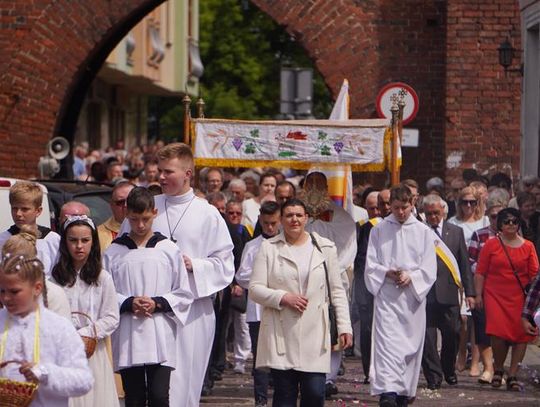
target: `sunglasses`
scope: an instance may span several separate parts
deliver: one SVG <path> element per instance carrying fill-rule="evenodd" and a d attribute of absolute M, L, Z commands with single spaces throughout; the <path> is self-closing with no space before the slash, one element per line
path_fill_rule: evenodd
<path fill-rule="evenodd" d="M 460 200 L 460 204 L 466 206 L 476 206 L 477 204 L 477 200 Z"/>
<path fill-rule="evenodd" d="M 242 215 L 242 212 L 238 211 L 228 211 L 227 214 L 232 216 L 233 215 L 238 215 L 238 216 Z"/>
<path fill-rule="evenodd" d="M 127 200 L 126 199 L 122 199 L 120 200 L 114 200 L 113 203 L 115 206 L 119 206 L 122 207 L 126 205 Z"/>
<path fill-rule="evenodd" d="M 503 225 L 517 225 L 519 224 L 519 220 L 514 218 L 512 219 L 506 219 L 503 221 L 502 222 Z"/>
<path fill-rule="evenodd" d="M 428 216 L 437 216 L 441 215 L 441 212 L 439 211 L 434 211 L 430 212 L 425 212 L 425 215 Z"/>

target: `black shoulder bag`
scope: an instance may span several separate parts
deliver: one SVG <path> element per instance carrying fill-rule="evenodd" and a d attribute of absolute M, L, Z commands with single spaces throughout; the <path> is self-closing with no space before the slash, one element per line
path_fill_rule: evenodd
<path fill-rule="evenodd" d="M 330 334 L 332 348 L 338 344 L 338 335 L 337 322 L 335 308 L 332 301 L 328 272 L 326 261 L 324 259 L 323 266 L 324 264 L 326 283 L 327 291 L 329 302 L 328 307 L 328 311 L 330 326 Z M 314 236 L 314 235 L 310 233 L 312 244 L 316 247 L 319 252 L 323 253 Z"/>
<path fill-rule="evenodd" d="M 519 277 L 507 250 L 500 236 L 498 235 L 499 242 L 500 242 L 502 247 L 509 262 L 513 273 L 525 297 L 527 297 L 528 292 L 530 289 L 531 285 L 530 283 L 528 284 L 524 287 Z"/>

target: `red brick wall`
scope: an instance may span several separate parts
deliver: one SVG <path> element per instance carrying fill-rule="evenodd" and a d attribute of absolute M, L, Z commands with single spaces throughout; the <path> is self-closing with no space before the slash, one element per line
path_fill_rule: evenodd
<path fill-rule="evenodd" d="M 477 168 L 479 172 L 504 170 L 508 173 L 511 167 L 514 175 L 518 175 L 519 167 L 520 139 L 520 90 L 521 76 L 516 73 L 509 73 L 505 76 L 503 69 L 498 63 L 498 54 L 497 49 L 505 37 L 509 37 L 515 48 L 520 49 L 519 3 L 514 0 L 477 0 L 475 1 L 449 1 L 448 11 L 446 106 L 446 120 L 445 131 L 447 156 L 452 156 L 452 162 L 462 168 Z M 460 169 L 448 169 L 448 177 L 458 173 Z M 521 60 L 515 60 L 516 67 Z"/>
<path fill-rule="evenodd" d="M 505 75 L 498 63 L 497 47 L 509 33 L 515 47 L 519 48 L 519 8 L 516 0 L 434 1 L 410 1 L 387 0 L 359 2 L 331 2 L 313 1 L 292 7 L 269 0 L 255 2 L 277 20 L 288 25 L 289 30 L 303 43 L 334 93 L 338 91 L 343 77 L 347 77 L 351 84 L 352 117 L 367 117 L 375 115 L 374 103 L 378 90 L 388 82 L 402 81 L 411 85 L 419 95 L 420 107 L 417 118 L 408 126 L 420 130 L 420 146 L 416 148 L 405 148 L 402 178 L 414 177 L 423 185 L 430 176 L 454 176 L 464 168 L 477 167 L 480 173 L 490 168 L 503 169 L 510 166 L 515 174 L 519 168 L 520 81 L 516 74 Z M 449 169 L 452 163 L 459 164 L 457 169 Z M 334 20 L 335 15 L 347 16 Z M 301 30 L 304 25 L 311 28 Z"/>
<path fill-rule="evenodd" d="M 422 183 L 432 175 L 445 175 L 447 157 L 450 153 L 463 152 L 460 165 L 486 167 L 492 162 L 510 163 L 516 170 L 519 166 L 519 81 L 513 77 L 505 78 L 497 62 L 496 48 L 513 24 L 515 37 L 519 32 L 519 16 L 516 0 L 493 1 L 389 0 L 253 0 L 255 4 L 281 24 L 303 44 L 335 96 L 343 79 L 348 78 L 351 85 L 351 114 L 353 118 L 375 117 L 375 99 L 380 88 L 391 81 L 404 81 L 415 88 L 420 98 L 420 110 L 416 119 L 410 126 L 420 129 L 420 148 L 405 148 L 403 177 L 415 177 Z M 136 8 L 159 4 L 161 0 L 95 0 L 90 8 L 81 5 L 86 3 L 19 0 L 0 0 L 0 139 L 4 143 L 0 153 L 0 175 L 35 176 L 37 159 L 43 152 L 46 141 L 55 134 L 67 95 L 85 61 L 105 43 L 116 26 L 126 20 Z"/>
<path fill-rule="evenodd" d="M 422 182 L 433 175 L 443 176 L 444 170 L 444 100 L 445 78 L 446 1 L 399 1 L 381 0 L 364 2 L 306 2 L 295 7 L 279 6 L 281 2 L 267 1 L 257 1 L 265 11 L 287 25 L 292 34 L 301 30 L 297 27 L 310 27 L 294 35 L 303 43 L 335 95 L 344 77 L 349 78 L 351 89 L 351 114 L 353 118 L 376 117 L 375 100 L 380 89 L 389 82 L 399 81 L 409 83 L 416 91 L 420 100 L 420 108 L 417 118 L 408 126 L 420 129 L 420 146 L 416 148 L 404 148 L 403 155 L 405 164 L 402 170 L 402 178 L 414 177 Z"/>

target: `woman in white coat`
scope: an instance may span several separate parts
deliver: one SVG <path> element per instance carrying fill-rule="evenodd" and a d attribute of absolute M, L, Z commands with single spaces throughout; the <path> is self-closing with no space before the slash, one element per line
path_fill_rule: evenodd
<path fill-rule="evenodd" d="M 273 407 L 296 406 L 299 389 L 302 407 L 324 406 L 325 390 L 325 376 L 330 370 L 331 341 L 329 331 L 328 300 L 324 262 L 326 263 L 332 302 L 335 308 L 340 345 L 344 348 L 351 347 L 352 335 L 347 298 L 340 277 L 335 244 L 315 234 L 309 235 L 304 229 L 307 219 L 306 206 L 299 199 L 291 199 L 284 203 L 281 210 L 282 233 L 263 242 L 255 260 L 249 288 L 249 298 L 263 306 L 256 363 L 256 368 L 269 368 L 273 377 L 274 386 Z"/>

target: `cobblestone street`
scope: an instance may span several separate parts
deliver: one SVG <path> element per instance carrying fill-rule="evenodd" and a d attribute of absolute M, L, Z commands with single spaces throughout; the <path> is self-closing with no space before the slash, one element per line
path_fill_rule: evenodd
<path fill-rule="evenodd" d="M 423 407 L 434 406 L 456 406 L 465 407 L 490 406 L 520 406 L 527 407 L 540 406 L 540 385 L 534 383 L 535 377 L 540 377 L 540 348 L 535 346 L 529 346 L 524 365 L 519 374 L 519 380 L 525 384 L 525 390 L 520 393 L 506 391 L 505 385 L 497 390 L 492 389 L 490 385 L 481 385 L 477 383 L 477 378 L 468 377 L 468 371 L 458 373 L 459 385 L 451 387 L 444 383 L 441 390 L 431 392 L 425 388 L 425 382 L 421 374 L 417 398 L 413 406 Z M 200 402 L 202 406 L 222 407 L 241 406 L 253 406 L 252 391 L 252 381 L 249 374 L 239 375 L 227 370 L 222 381 L 216 383 L 212 396 L 203 398 Z M 369 395 L 369 385 L 363 385 L 360 360 L 356 358 L 347 358 L 345 362 L 346 374 L 338 379 L 339 395 L 341 399 L 335 398 L 326 402 L 324 406 L 377 406 L 378 399 Z"/>

